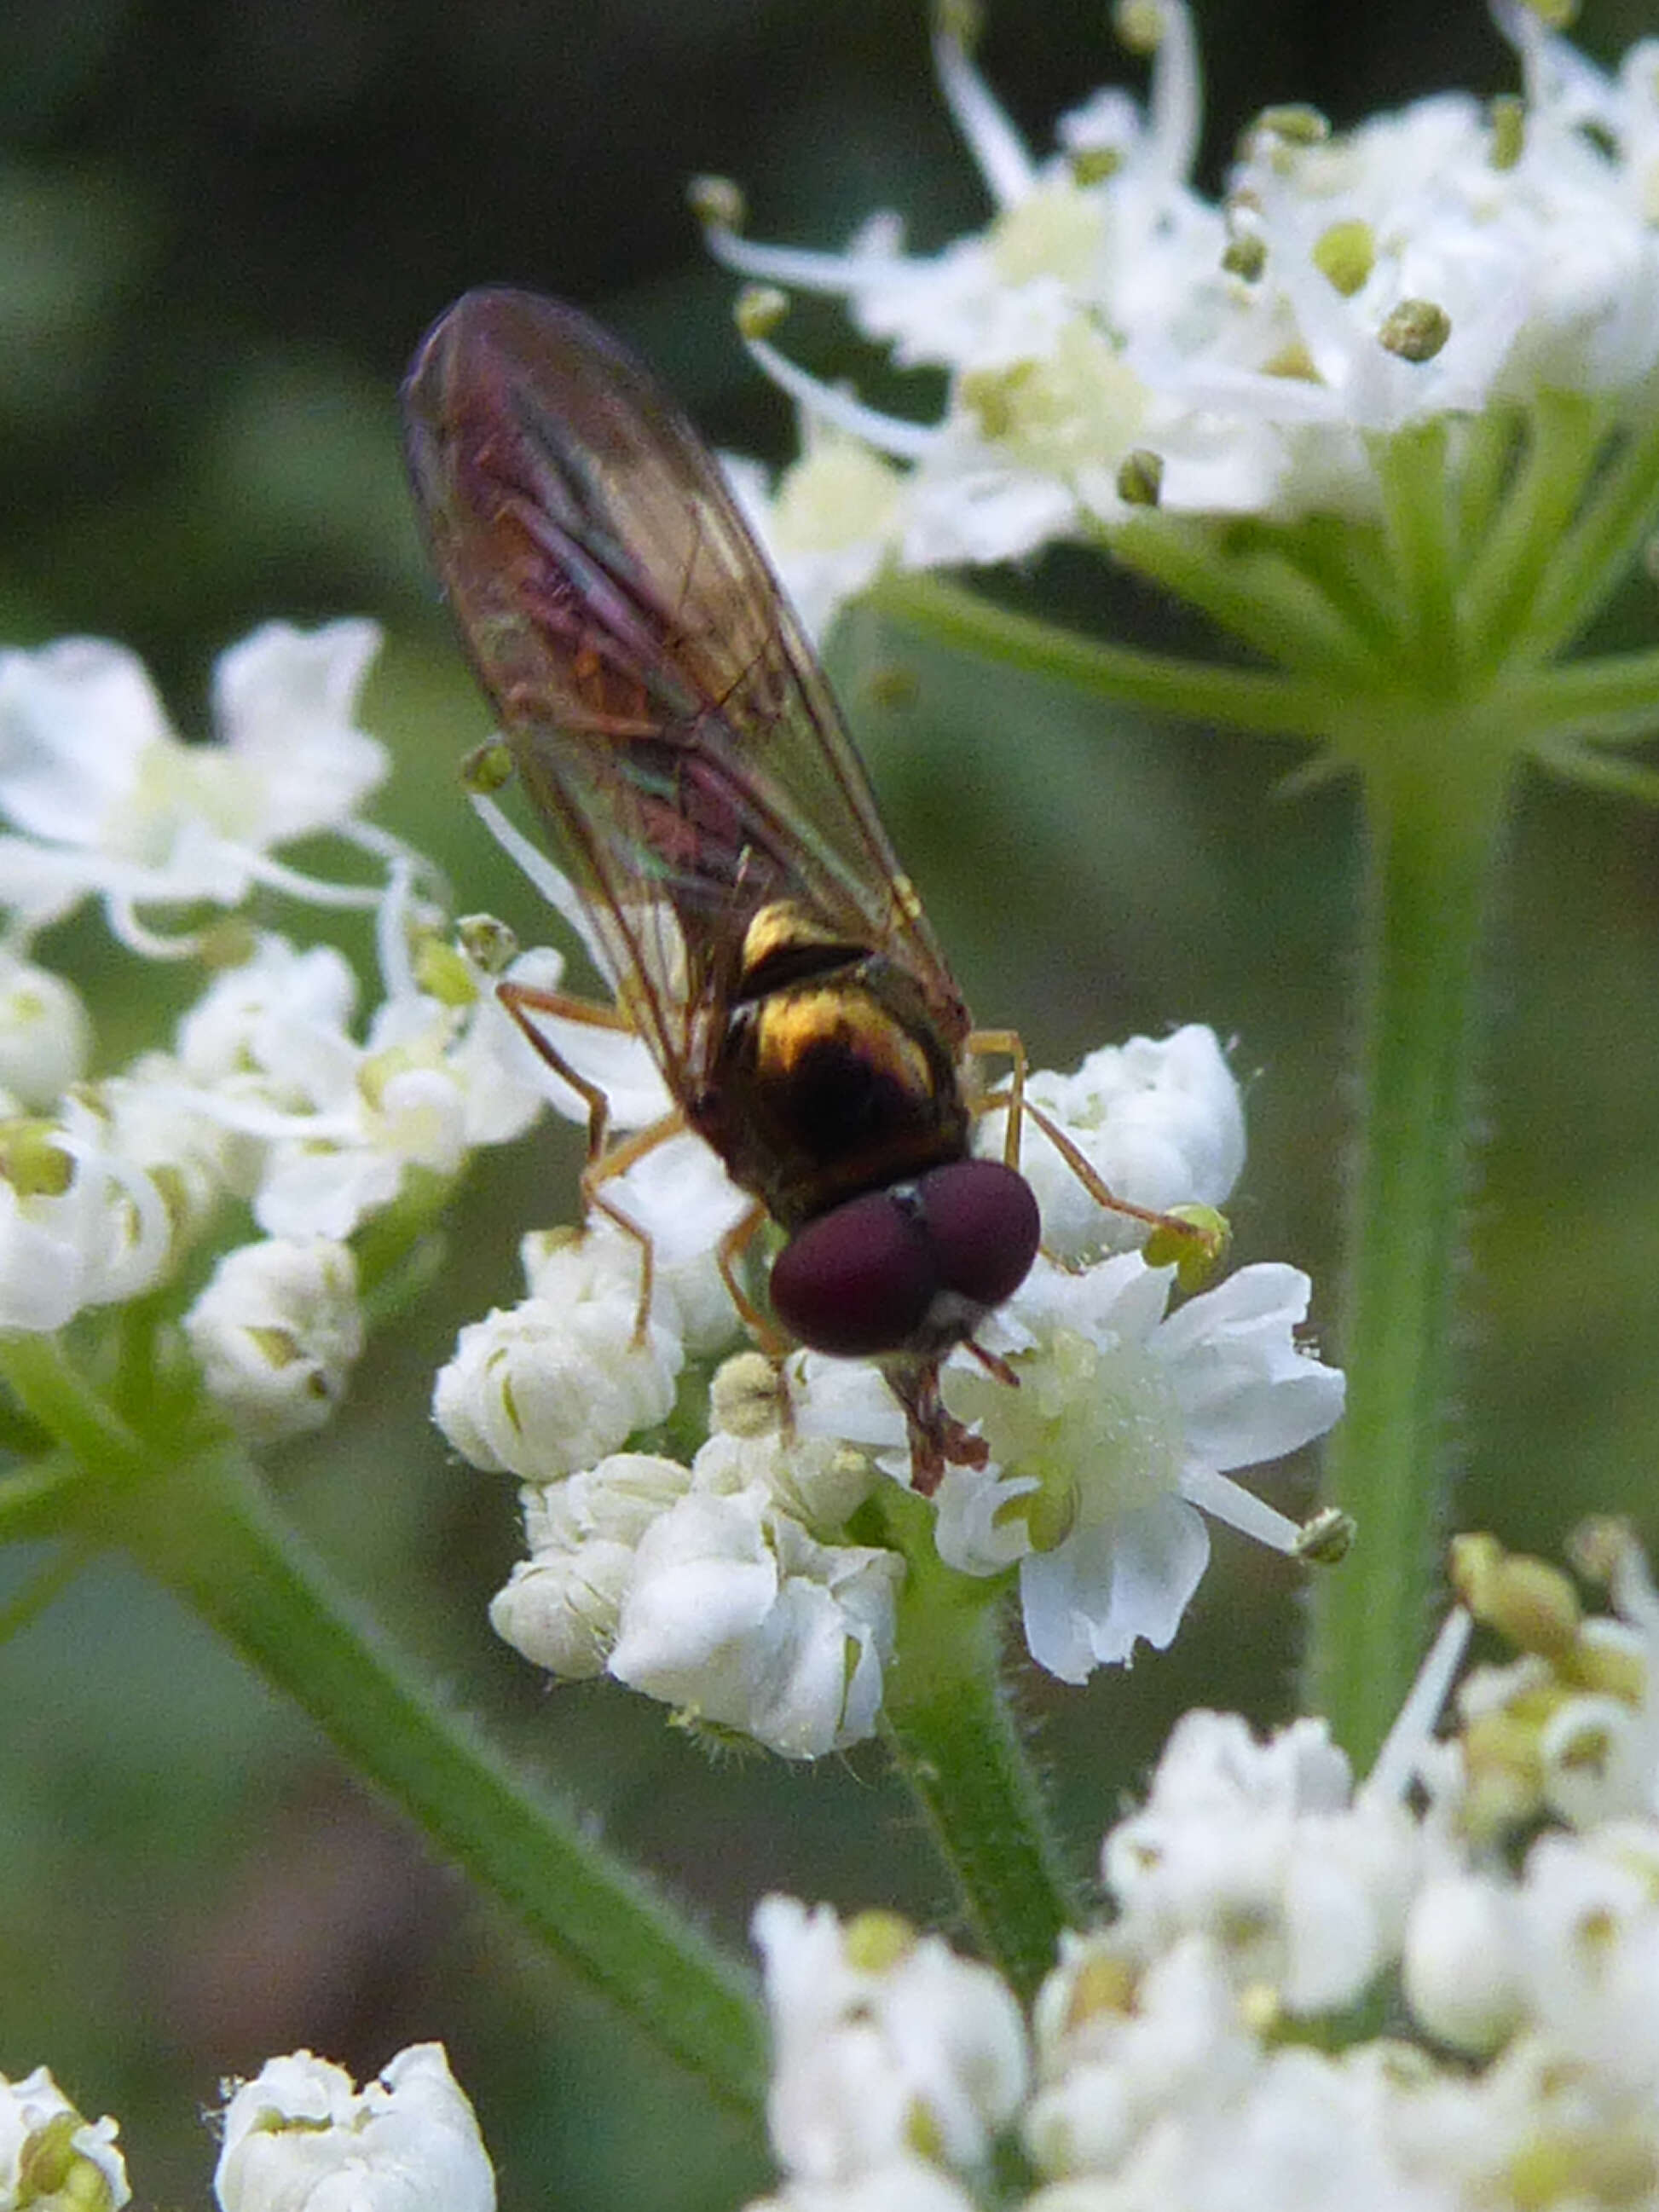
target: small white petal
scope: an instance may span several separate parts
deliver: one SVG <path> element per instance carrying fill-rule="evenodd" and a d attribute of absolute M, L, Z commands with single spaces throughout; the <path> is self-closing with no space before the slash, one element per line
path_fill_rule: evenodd
<path fill-rule="evenodd" d="M 1157 1349 L 1176 1381 L 1192 1449 L 1224 1470 L 1282 1455 L 1326 1431 L 1340 1414 L 1344 1395 L 1343 1375 L 1298 1351 L 1292 1331 L 1306 1316 L 1311 1286 L 1304 1273 L 1286 1266 L 1261 1263 L 1240 1269 L 1216 1288 L 1189 1299 L 1160 1329 Z"/>
<path fill-rule="evenodd" d="M 756 1908 L 752 1933 L 763 1954 L 776 2060 L 767 2112 L 776 2154 L 796 2181 L 842 2185 L 884 2170 L 910 2154 L 918 2131 L 937 2142 L 940 2160 L 963 2169 L 980 2166 L 1024 2094 L 1028 2067 L 1023 2021 L 1012 1994 L 991 1970 L 957 1957 L 937 1936 L 917 1937 L 883 1916 L 876 1927 L 842 1926 L 828 1906 L 808 1911 L 793 1899 L 774 1895 Z"/>
<path fill-rule="evenodd" d="M 1162 1650 L 1170 1642 L 1209 1559 L 1209 1539 L 1201 1516 L 1181 1499 L 1169 1496 L 1125 1515 L 1116 1523 L 1083 1529 L 1054 1552 L 1030 1553 L 1020 1565 L 1021 1601 L 1028 1648 L 1037 1662 L 1061 1680 L 1080 1684 L 1098 1665 L 1127 1663 L 1139 1640 Z"/>
<path fill-rule="evenodd" d="M 91 1052 L 91 1023 L 78 993 L 65 979 L 0 949 L 0 1085 L 21 1106 L 41 1110 L 52 1106 L 64 1091 L 84 1074 Z"/>

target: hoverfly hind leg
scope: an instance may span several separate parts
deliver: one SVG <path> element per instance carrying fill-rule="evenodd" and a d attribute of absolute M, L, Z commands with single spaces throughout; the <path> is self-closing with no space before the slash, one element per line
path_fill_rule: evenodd
<path fill-rule="evenodd" d="M 654 1247 L 651 1234 L 602 1191 L 600 1185 L 627 1171 L 637 1160 L 685 1126 L 678 1110 L 610 1144 L 611 1103 L 604 1087 L 577 1072 L 532 1018 L 539 1013 L 599 1028 L 632 1032 L 632 1025 L 622 1013 L 593 1002 L 507 981 L 497 984 L 497 998 L 543 1062 L 581 1099 L 587 1110 L 587 1155 L 580 1182 L 584 1215 L 597 1210 L 634 1241 L 641 1249 L 641 1284 L 633 1334 L 635 1346 L 644 1344 L 654 1288 Z"/>
<path fill-rule="evenodd" d="M 644 1345 L 655 1282 L 655 1244 L 650 1233 L 613 1200 L 605 1195 L 601 1185 L 624 1173 L 641 1158 L 681 1130 L 685 1125 L 677 1110 L 628 1135 L 597 1158 L 589 1156 L 579 1182 L 584 1208 L 599 1212 L 640 1245 L 641 1255 L 641 1285 L 633 1334 L 635 1347 Z"/>

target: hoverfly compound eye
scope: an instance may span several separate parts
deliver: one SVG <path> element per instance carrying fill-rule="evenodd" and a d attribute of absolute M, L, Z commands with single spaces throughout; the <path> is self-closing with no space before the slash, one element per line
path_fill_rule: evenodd
<path fill-rule="evenodd" d="M 982 1310 L 996 1306 L 1018 1288 L 1030 1269 L 1040 1243 L 1040 1213 L 1031 1186 L 1017 1170 L 996 1161 L 970 1158 L 933 1170 L 916 1185 L 942 1289 Z"/>
<path fill-rule="evenodd" d="M 916 1181 L 849 1200 L 804 1226 L 778 1257 L 771 1274 L 770 1297 L 776 1316 L 804 1346 L 837 1357 L 864 1357 L 902 1350 L 939 1351 L 967 1336 L 981 1314 L 1013 1292 L 1030 1270 L 1041 1236 L 1036 1200 L 1024 1178 L 1000 1163 L 970 1158 L 931 1170 Z"/>
<path fill-rule="evenodd" d="M 839 1205 L 801 1228 L 774 1263 L 769 1286 L 773 1311 L 793 1336 L 811 1349 L 842 1357 L 868 1356 L 906 1344 L 921 1327 L 938 1284 L 928 1241 L 916 1209 L 900 1194 L 915 1188 L 906 1185 L 898 1190 L 876 1190 Z"/>

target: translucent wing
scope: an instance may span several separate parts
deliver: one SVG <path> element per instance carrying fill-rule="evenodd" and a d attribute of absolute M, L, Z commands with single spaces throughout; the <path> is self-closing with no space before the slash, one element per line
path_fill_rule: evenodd
<path fill-rule="evenodd" d="M 530 294 L 494 289 L 465 295 L 434 327 L 417 354 L 404 392 L 410 466 L 441 571 L 479 675 L 498 708 L 518 771 L 624 974 L 630 1005 L 680 1097 L 696 1084 L 703 1037 L 732 984 L 748 923 L 763 906 L 787 899 L 827 942 L 882 950 L 913 974 L 951 1047 L 965 1035 L 968 1018 L 879 821 L 864 771 L 801 631 L 709 453 L 684 416 L 631 355 L 578 311 Z"/>

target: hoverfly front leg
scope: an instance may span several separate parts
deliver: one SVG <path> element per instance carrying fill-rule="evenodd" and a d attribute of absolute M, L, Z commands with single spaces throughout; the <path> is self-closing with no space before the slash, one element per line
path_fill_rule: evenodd
<path fill-rule="evenodd" d="M 579 1181 L 584 1209 L 598 1210 L 639 1245 L 641 1255 L 640 1294 L 633 1336 L 636 1346 L 644 1342 L 654 1287 L 654 1245 L 650 1234 L 600 1188 L 686 1125 L 678 1110 L 609 1146 L 610 1099 L 602 1086 L 577 1073 L 531 1018 L 538 1013 L 631 1034 L 633 1026 L 621 1012 L 584 1000 L 506 981 L 496 986 L 499 1000 L 541 1060 L 584 1101 L 588 1116 L 587 1156 Z"/>
<path fill-rule="evenodd" d="M 941 1360 L 936 1356 L 896 1357 L 881 1363 L 888 1385 L 905 1412 L 911 1455 L 911 1486 L 919 1496 L 933 1497 L 942 1480 L 947 1463 L 977 1469 L 986 1466 L 989 1455 L 988 1443 L 948 1412 L 943 1402 L 939 1385 Z"/>

